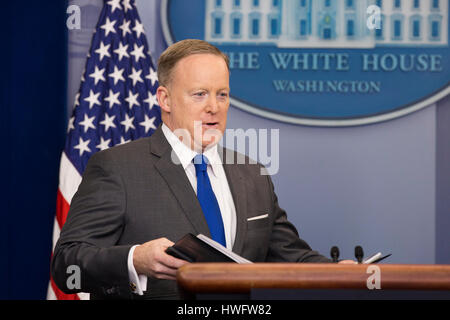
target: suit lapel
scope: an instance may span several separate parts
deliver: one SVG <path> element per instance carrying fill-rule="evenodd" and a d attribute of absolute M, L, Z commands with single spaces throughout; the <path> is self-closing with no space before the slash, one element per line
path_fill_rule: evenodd
<path fill-rule="evenodd" d="M 246 215 L 247 209 L 247 191 L 245 187 L 245 182 L 239 169 L 239 165 L 234 161 L 229 164 L 227 164 L 228 161 L 222 159 L 223 166 L 232 195 L 236 211 L 236 235 L 233 247 L 233 252 L 240 254 L 242 253 L 244 242 L 246 237 L 247 225 Z M 235 152 L 228 150 L 224 151 L 227 152 Z M 228 159 L 225 155 L 223 158 Z"/>
<path fill-rule="evenodd" d="M 172 150 L 163 133 L 160 126 L 156 132 L 152 135 L 150 152 L 161 158 L 155 162 L 155 168 L 161 175 L 177 200 L 194 229 L 197 233 L 201 233 L 210 237 L 210 233 L 208 228 L 207 223 L 195 193 L 182 166 L 174 163 L 172 160 Z"/>

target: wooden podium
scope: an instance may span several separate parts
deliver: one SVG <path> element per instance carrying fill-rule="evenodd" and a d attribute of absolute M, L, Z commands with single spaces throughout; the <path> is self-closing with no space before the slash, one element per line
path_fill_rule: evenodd
<path fill-rule="evenodd" d="M 450 299 L 450 265 L 402 265 L 380 264 L 367 265 L 361 264 L 355 265 L 295 263 L 265 263 L 245 264 L 223 263 L 191 263 L 180 268 L 177 275 L 177 279 L 181 293 L 187 299 L 204 298 L 209 299 L 228 297 L 232 298 L 263 299 L 302 299 L 306 297 L 319 299 L 323 298 L 336 299 L 354 298 L 371 299 L 391 299 L 427 298 Z"/>

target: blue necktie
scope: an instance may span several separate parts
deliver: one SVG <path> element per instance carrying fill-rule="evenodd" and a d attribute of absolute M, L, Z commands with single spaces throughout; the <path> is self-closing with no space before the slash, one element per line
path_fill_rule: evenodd
<path fill-rule="evenodd" d="M 208 159 L 200 153 L 194 157 L 193 161 L 196 170 L 197 184 L 197 197 L 205 217 L 213 240 L 214 240 L 220 243 L 224 246 L 226 246 L 225 236 L 223 222 L 219 206 L 216 198 L 211 186 L 210 180 L 207 173 L 207 169 Z"/>

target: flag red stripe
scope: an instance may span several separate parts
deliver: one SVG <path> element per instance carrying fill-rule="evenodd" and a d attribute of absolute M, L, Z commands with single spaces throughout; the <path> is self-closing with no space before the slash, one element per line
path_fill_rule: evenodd
<path fill-rule="evenodd" d="M 60 229 L 61 229 L 65 222 L 69 211 L 70 206 L 69 204 L 63 196 L 60 190 L 58 188 L 57 195 L 56 214 L 56 218 L 58 222 Z"/>

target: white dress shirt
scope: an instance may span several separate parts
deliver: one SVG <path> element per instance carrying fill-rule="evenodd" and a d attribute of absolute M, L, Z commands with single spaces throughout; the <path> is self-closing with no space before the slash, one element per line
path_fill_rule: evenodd
<path fill-rule="evenodd" d="M 217 145 L 208 149 L 203 153 L 209 161 L 207 168 L 207 172 L 211 183 L 212 188 L 217 199 L 222 216 L 225 234 L 226 247 L 231 250 L 234 243 L 236 232 L 236 212 L 233 199 L 218 151 Z M 182 143 L 174 133 L 163 123 L 162 128 L 163 133 L 171 146 L 173 151 L 179 160 L 186 174 L 195 193 L 197 193 L 197 181 L 195 167 L 192 161 L 197 153 Z M 147 276 L 143 275 L 138 275 L 133 264 L 133 253 L 137 245 L 131 248 L 128 257 L 128 267 L 130 282 L 137 288 L 133 291 L 141 296 L 147 288 Z M 179 239 L 168 239 L 176 242 Z"/>

